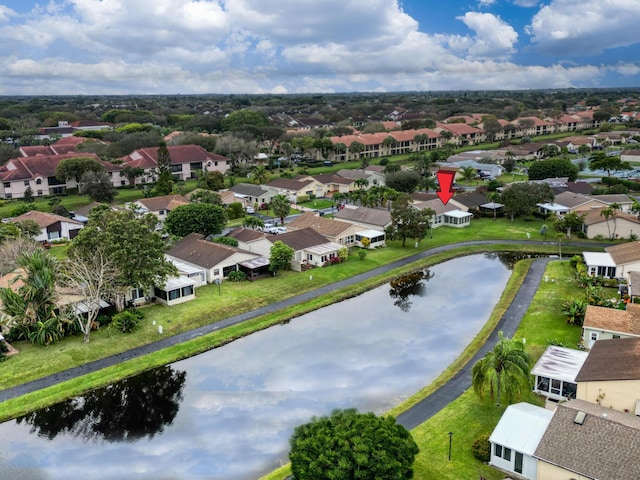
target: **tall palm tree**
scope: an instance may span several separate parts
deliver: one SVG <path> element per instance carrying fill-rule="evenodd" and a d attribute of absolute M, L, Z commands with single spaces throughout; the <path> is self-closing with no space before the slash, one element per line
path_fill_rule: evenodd
<path fill-rule="evenodd" d="M 607 226 L 609 233 L 609 238 L 614 239 L 616 234 L 615 231 L 616 231 L 617 223 L 616 221 L 618 212 L 621 211 L 622 208 L 620 204 L 614 202 L 614 203 L 610 204 L 607 208 L 601 210 L 600 215 L 604 217 L 607 221 Z M 609 223 L 610 218 L 613 220 L 613 232 L 611 231 Z"/>
<path fill-rule="evenodd" d="M 246 216 L 243 221 L 242 226 L 246 228 L 250 228 L 254 230 L 265 227 L 264 226 L 264 222 L 261 218 L 253 216 Z"/>
<path fill-rule="evenodd" d="M 477 394 L 482 398 L 487 390 L 491 399 L 496 400 L 498 407 L 503 397 L 509 403 L 531 386 L 530 370 L 532 362 L 531 358 L 525 350 L 524 342 L 520 340 L 505 338 L 503 332 L 499 332 L 499 342 L 484 357 L 475 363 L 472 369 L 472 385 Z"/>
<path fill-rule="evenodd" d="M 278 194 L 273 197 L 271 201 L 271 208 L 276 216 L 280 218 L 281 225 L 284 225 L 284 220 L 286 216 L 288 216 L 291 210 L 291 205 L 290 201 L 286 196 L 282 194 Z"/>
<path fill-rule="evenodd" d="M 260 185 L 261 184 L 267 183 L 269 179 L 269 174 L 265 166 L 263 165 L 259 165 L 255 167 L 254 166 L 253 175 L 254 180 L 255 179 L 256 183 Z"/>
<path fill-rule="evenodd" d="M 470 180 L 473 180 L 477 174 L 476 169 L 470 166 L 465 166 L 460 169 L 460 171 L 463 177 L 464 181 L 468 184 Z"/>

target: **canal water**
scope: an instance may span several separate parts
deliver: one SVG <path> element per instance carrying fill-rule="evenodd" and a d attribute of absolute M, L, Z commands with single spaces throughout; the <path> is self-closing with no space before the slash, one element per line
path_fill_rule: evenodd
<path fill-rule="evenodd" d="M 288 440 L 296 426 L 338 408 L 350 408 L 382 414 L 434 380 L 466 347 L 489 317 L 509 277 L 510 256 L 492 254 L 461 257 L 408 276 L 348 300 L 305 315 L 205 353 L 141 375 L 0 425 L 0 480 L 139 479 L 163 479 L 254 480 L 288 461 Z"/>

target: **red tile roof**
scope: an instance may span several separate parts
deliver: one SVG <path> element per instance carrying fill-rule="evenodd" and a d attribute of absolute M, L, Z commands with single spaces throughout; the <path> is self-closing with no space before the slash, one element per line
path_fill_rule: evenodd
<path fill-rule="evenodd" d="M 208 152 L 203 148 L 197 145 L 181 145 L 177 146 L 168 146 L 167 148 L 171 157 L 171 163 L 175 165 L 180 164 L 213 161 L 228 161 L 228 158 L 217 154 Z M 138 149 L 121 159 L 124 163 L 133 167 L 148 168 L 152 168 L 157 166 L 158 147 Z"/>
<path fill-rule="evenodd" d="M 39 155 L 32 157 L 23 157 L 9 160 L 4 166 L 0 167 L 0 178 L 3 181 L 11 181 L 31 179 L 38 177 L 51 177 L 55 176 L 55 172 L 58 165 L 62 160 L 70 158 L 87 157 L 94 159 L 104 166 L 107 171 L 113 171 L 117 166 L 110 163 L 102 161 L 96 154 L 90 153 L 73 153 L 75 154 L 51 155 Z"/>

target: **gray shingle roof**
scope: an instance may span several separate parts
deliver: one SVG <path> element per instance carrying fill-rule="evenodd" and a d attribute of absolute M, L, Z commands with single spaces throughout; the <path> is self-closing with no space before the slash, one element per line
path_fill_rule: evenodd
<path fill-rule="evenodd" d="M 619 339 L 609 339 L 596 341 L 590 351 L 588 356 L 576 377 L 576 381 L 580 382 L 597 381 L 632 380 L 636 380 L 640 379 L 640 338 L 621 338 Z"/>
<path fill-rule="evenodd" d="M 640 476 L 640 418 L 628 413 L 619 412 L 596 404 L 580 400 L 572 400 L 558 406 L 553 417 L 534 454 L 538 459 L 592 479 L 605 480 L 638 480 Z M 581 425 L 574 422 L 578 411 L 586 412 L 586 417 Z"/>
<path fill-rule="evenodd" d="M 366 207 L 361 207 L 353 208 L 345 207 L 335 214 L 334 218 L 342 220 L 365 223 L 371 225 L 375 225 L 383 228 L 391 222 L 391 216 L 388 210 L 370 208 Z"/>
<path fill-rule="evenodd" d="M 178 241 L 166 254 L 184 261 L 209 269 L 236 253 L 241 253 L 258 256 L 249 252 L 229 246 L 217 243 L 207 241 L 201 234 L 193 233 Z"/>

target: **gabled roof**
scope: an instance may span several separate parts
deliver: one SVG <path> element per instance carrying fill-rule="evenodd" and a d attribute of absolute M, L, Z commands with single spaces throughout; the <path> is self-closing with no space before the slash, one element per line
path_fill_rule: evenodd
<path fill-rule="evenodd" d="M 172 165 L 201 162 L 205 163 L 209 161 L 229 161 L 228 158 L 217 154 L 208 152 L 199 145 L 179 145 L 175 146 L 166 146 L 170 156 Z M 148 148 L 141 148 L 122 158 L 123 163 L 132 167 L 149 168 L 157 167 L 157 159 L 159 147 L 152 147 Z"/>
<path fill-rule="evenodd" d="M 313 182 L 313 180 L 309 180 L 303 181 L 296 180 L 283 178 L 279 178 L 273 180 L 266 184 L 269 187 L 293 191 L 298 191 L 302 189 Z"/>
<path fill-rule="evenodd" d="M 594 201 L 600 203 L 606 209 L 607 204 L 596 197 L 583 195 L 567 191 L 559 194 L 555 196 L 554 203 L 564 206 L 570 209 L 575 209 L 582 206 Z"/>
<path fill-rule="evenodd" d="M 11 222 L 15 223 L 27 220 L 32 220 L 36 222 L 40 228 L 45 228 L 58 222 L 65 222 L 71 224 L 83 226 L 83 223 L 58 215 L 34 210 L 25 213 L 17 217 L 12 218 Z"/>
<path fill-rule="evenodd" d="M 499 444 L 520 452 L 526 455 L 533 455 L 553 416 L 553 411 L 524 402 L 509 405 L 503 414 L 491 435 L 489 441 Z"/>
<path fill-rule="evenodd" d="M 593 185 L 588 182 L 580 181 L 575 182 L 567 182 L 566 185 L 567 190 L 571 192 L 585 195 L 589 195 L 594 189 Z"/>
<path fill-rule="evenodd" d="M 460 203 L 468 208 L 477 208 L 482 205 L 488 202 L 488 199 L 486 195 L 482 193 L 474 191 L 475 192 L 456 193 L 453 198 L 456 202 Z"/>
<path fill-rule="evenodd" d="M 603 195 L 597 195 L 596 197 L 597 199 L 610 205 L 610 204 L 617 203 L 622 205 L 625 204 L 632 204 L 633 200 L 629 196 L 625 194 L 605 194 Z"/>
<path fill-rule="evenodd" d="M 116 166 L 108 162 L 102 161 L 96 154 L 90 153 L 70 153 L 72 154 L 54 155 L 39 155 L 31 157 L 22 157 L 14 159 L 10 159 L 4 166 L 0 167 L 0 178 L 4 181 L 11 181 L 32 179 L 36 177 L 54 177 L 57 166 L 63 160 L 71 158 L 86 157 L 94 159 L 104 166 L 107 171 L 115 170 Z"/>
<path fill-rule="evenodd" d="M 451 212 L 460 210 L 459 208 L 449 203 L 448 202 L 445 206 L 439 198 L 434 199 L 421 202 L 416 202 L 412 205 L 421 210 L 428 208 L 434 211 L 436 215 L 440 215 Z"/>
<path fill-rule="evenodd" d="M 574 399 L 558 405 L 550 422 L 533 456 L 543 461 L 570 471 L 587 478 L 603 480 L 637 480 L 640 476 L 640 464 L 637 460 L 640 456 L 640 418 L 630 414 L 616 411 L 590 402 Z M 582 410 L 586 415 L 582 423 L 575 423 L 576 415 Z"/>
<path fill-rule="evenodd" d="M 264 189 L 259 185 L 244 183 L 239 183 L 229 188 L 228 191 L 230 191 L 242 195 L 254 197 L 258 198 L 268 193 L 268 191 Z"/>
<path fill-rule="evenodd" d="M 324 174 L 314 175 L 313 178 L 324 185 L 331 184 L 335 184 L 350 185 L 354 180 L 347 178 L 331 173 Z"/>
<path fill-rule="evenodd" d="M 293 231 L 278 235 L 273 241 L 282 241 L 283 243 L 297 251 L 325 244 L 330 243 L 328 239 L 311 228 L 305 228 L 303 229 Z"/>
<path fill-rule="evenodd" d="M 640 261 L 640 242 L 636 241 L 625 243 L 604 248 L 606 252 L 609 253 L 617 265 L 622 265 Z"/>
<path fill-rule="evenodd" d="M 591 225 L 600 223 L 607 222 L 607 219 L 600 213 L 604 210 L 600 209 L 588 211 L 584 219 L 583 223 L 586 225 Z M 623 219 L 635 223 L 640 224 L 640 219 L 639 221 L 638 216 L 621 212 L 616 213 L 616 220 Z M 608 220 L 613 221 L 611 218 Z"/>
<path fill-rule="evenodd" d="M 338 220 L 321 217 L 314 212 L 304 212 L 303 214 L 296 217 L 287 225 L 289 228 L 298 230 L 306 228 L 311 228 L 322 235 L 329 237 L 335 237 L 353 227 L 353 224 Z"/>
<path fill-rule="evenodd" d="M 182 195 L 176 194 L 174 195 L 168 195 L 155 197 L 143 198 L 136 201 L 140 203 L 151 212 L 156 212 L 162 210 L 170 210 L 181 205 L 186 205 L 190 203 L 188 199 Z"/>
<path fill-rule="evenodd" d="M 233 255 L 237 253 L 258 257 L 259 255 L 226 245 L 212 242 L 205 240 L 203 235 L 196 233 L 192 233 L 177 242 L 166 254 L 176 258 L 208 269 L 212 268 Z"/>
<path fill-rule="evenodd" d="M 233 238 L 246 243 L 266 238 L 266 234 L 260 231 L 241 227 L 237 227 L 230 232 L 225 236 Z"/>
<path fill-rule="evenodd" d="M 391 221 L 391 216 L 388 210 L 365 207 L 361 207 L 351 208 L 348 206 L 335 213 L 334 218 L 344 220 L 363 223 L 378 226 L 382 228 L 386 227 Z"/>
<path fill-rule="evenodd" d="M 596 341 L 590 351 L 582 367 L 576 377 L 576 381 L 580 382 L 599 381 L 634 380 L 640 380 L 640 338 L 632 338 L 606 339 Z"/>
<path fill-rule="evenodd" d="M 342 169 L 335 173 L 340 176 L 352 180 L 352 181 L 364 178 L 367 179 L 375 172 L 368 172 L 364 170 L 358 169 Z"/>
<path fill-rule="evenodd" d="M 625 310 L 589 305 L 587 307 L 583 324 L 583 328 L 588 328 L 639 336 L 640 334 L 640 304 L 628 303 Z"/>

